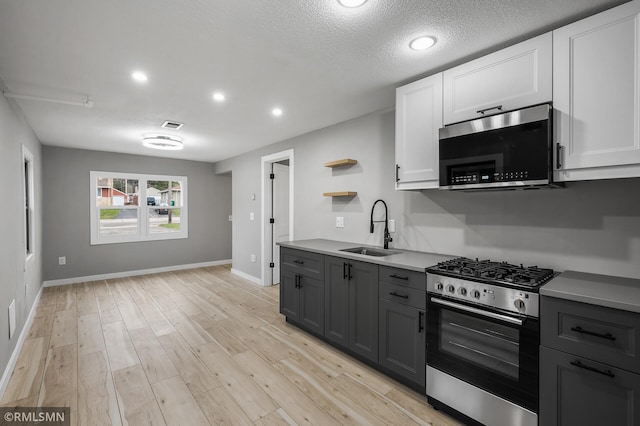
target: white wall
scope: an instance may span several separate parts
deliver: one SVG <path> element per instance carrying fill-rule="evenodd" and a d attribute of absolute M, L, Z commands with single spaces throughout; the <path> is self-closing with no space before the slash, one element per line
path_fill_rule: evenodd
<path fill-rule="evenodd" d="M 414 250 L 493 259 L 551 267 L 560 271 L 570 269 L 589 272 L 640 278 L 640 179 L 631 179 L 570 183 L 566 189 L 547 190 L 468 193 L 433 190 L 419 192 L 399 192 L 394 190 L 394 111 L 383 111 L 319 130 L 215 164 L 216 172 L 233 171 L 233 268 L 260 278 L 260 240 L 259 217 L 253 224 L 248 220 L 250 211 L 260 212 L 260 157 L 291 148 L 295 149 L 295 239 L 323 238 L 377 245 L 382 245 L 382 225 L 376 225 L 376 234 L 369 234 L 369 217 L 372 203 L 382 197 L 390 207 L 390 218 L 398 220 L 392 246 Z M 323 167 L 323 162 L 352 157 L 359 163 L 351 168 L 331 169 Z M 333 199 L 321 196 L 324 191 L 357 190 L 358 196 L 352 199 Z M 335 228 L 335 216 L 345 217 L 345 228 Z M 250 253 L 258 254 L 258 263 L 250 263 Z M 251 192 L 257 194 L 256 201 L 250 201 Z"/>
<path fill-rule="evenodd" d="M 7 101 L 4 96 L 0 96 L 0 246 L 0 377 L 6 368 L 19 336 L 23 329 L 30 310 L 42 284 L 41 255 L 42 251 L 42 164 L 41 145 L 13 101 Z M 22 184 L 23 168 L 22 144 L 33 154 L 34 190 L 34 254 L 27 272 L 24 271 L 25 250 L 24 235 L 23 188 Z M 8 305 L 16 299 L 16 332 L 9 340 Z M 28 288 L 25 295 L 25 283 Z"/>

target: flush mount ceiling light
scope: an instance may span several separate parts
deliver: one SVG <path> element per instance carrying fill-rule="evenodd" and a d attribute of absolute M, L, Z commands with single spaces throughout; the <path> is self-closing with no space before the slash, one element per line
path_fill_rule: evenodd
<path fill-rule="evenodd" d="M 226 97 L 223 92 L 215 92 L 212 97 L 217 102 L 221 102 L 225 101 Z"/>
<path fill-rule="evenodd" d="M 282 116 L 283 112 L 284 111 L 280 108 L 276 107 L 277 108 L 273 108 L 272 113 L 272 115 L 278 117 Z"/>
<path fill-rule="evenodd" d="M 140 71 L 134 71 L 131 76 L 134 80 L 140 83 L 142 83 L 147 82 L 148 78 L 146 74 L 144 72 Z"/>
<path fill-rule="evenodd" d="M 358 7 L 364 4 L 367 0 L 338 0 L 338 1 L 341 5 L 345 7 L 352 8 Z"/>
<path fill-rule="evenodd" d="M 166 135 L 156 135 L 147 135 L 143 137 L 143 144 L 145 147 L 164 150 L 179 150 L 183 149 L 183 143 L 181 139 L 174 136 Z"/>
<path fill-rule="evenodd" d="M 417 38 L 413 40 L 409 43 L 410 48 L 414 50 L 424 50 L 428 49 L 433 46 L 436 42 L 436 38 L 432 36 L 423 36 Z"/>

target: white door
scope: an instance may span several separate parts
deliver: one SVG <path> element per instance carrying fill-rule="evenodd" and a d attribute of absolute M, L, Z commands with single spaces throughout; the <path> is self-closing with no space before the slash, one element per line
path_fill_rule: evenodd
<path fill-rule="evenodd" d="M 631 2 L 574 23 L 554 31 L 554 108 L 556 113 L 554 126 L 561 148 L 556 163 L 558 180 L 580 180 L 638 176 L 640 171 L 640 125 L 640 30 L 640 2 Z"/>
<path fill-rule="evenodd" d="M 273 261 L 275 265 L 273 269 L 273 284 L 279 284 L 280 278 L 279 261 L 280 263 L 279 248 L 276 243 L 289 240 L 289 168 L 288 164 L 278 163 L 273 163 L 273 171 L 274 175 L 273 186 L 273 217 L 275 221 L 273 225 Z"/>

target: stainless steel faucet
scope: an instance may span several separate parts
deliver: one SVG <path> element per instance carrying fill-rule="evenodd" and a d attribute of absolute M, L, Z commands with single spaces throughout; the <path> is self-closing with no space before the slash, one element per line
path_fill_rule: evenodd
<path fill-rule="evenodd" d="M 385 222 L 384 235 L 384 249 L 388 249 L 389 242 L 393 241 L 389 232 L 388 227 L 388 210 L 386 202 L 381 199 L 377 199 L 374 203 L 372 207 L 371 214 L 370 229 L 370 233 L 374 233 L 374 223 L 381 222 Z M 382 202 L 384 206 L 385 210 L 385 217 L 384 221 L 373 221 L 373 215 L 375 207 L 378 202 Z"/>

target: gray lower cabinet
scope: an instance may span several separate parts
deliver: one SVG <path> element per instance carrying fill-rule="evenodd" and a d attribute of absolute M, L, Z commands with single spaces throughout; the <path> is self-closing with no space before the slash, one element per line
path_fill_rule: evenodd
<path fill-rule="evenodd" d="M 379 364 L 388 369 L 402 376 L 421 387 L 425 386 L 425 354 L 426 350 L 425 311 L 385 299 L 380 297 L 379 304 L 379 331 L 380 335 L 379 348 Z"/>
<path fill-rule="evenodd" d="M 325 337 L 329 340 L 338 344 L 365 358 L 377 363 L 378 359 L 378 265 L 364 262 L 330 256 L 325 256 Z"/>
<path fill-rule="evenodd" d="M 545 426 L 598 425 L 640 426 L 640 366 L 637 348 L 640 326 L 640 314 L 567 300 L 541 296 L 540 401 L 539 424 Z"/>
<path fill-rule="evenodd" d="M 282 257 L 288 261 L 281 261 L 280 296 L 280 313 L 284 314 L 287 318 L 318 334 L 324 334 L 324 307 L 321 301 L 324 300 L 324 279 L 323 256 L 311 253 L 305 253 L 287 249 L 282 249 Z"/>
<path fill-rule="evenodd" d="M 640 422 L 640 375 L 546 347 L 541 347 L 540 356 L 540 387 L 541 391 L 539 424 L 546 426 L 600 426 L 605 425 L 628 426 L 638 426 Z"/>

